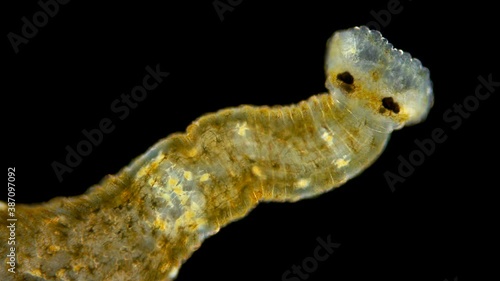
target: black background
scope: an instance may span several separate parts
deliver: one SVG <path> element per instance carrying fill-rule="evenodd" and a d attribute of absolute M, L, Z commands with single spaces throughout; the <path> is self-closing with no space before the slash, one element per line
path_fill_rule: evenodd
<path fill-rule="evenodd" d="M 326 41 L 334 31 L 374 21 L 373 11 L 387 9 L 388 1 L 372 1 L 368 4 L 356 1 L 244 1 L 220 19 L 211 1 L 128 2 L 109 4 L 72 1 L 60 7 L 59 13 L 15 54 L 7 36 L 8 32 L 21 33 L 22 17 L 31 18 L 40 8 L 34 0 L 18 6 L 2 8 L 4 75 L 2 102 L 4 111 L 3 150 L 7 156 L 6 167 L 16 166 L 17 184 L 16 200 L 20 203 L 44 202 L 56 196 L 72 196 L 80 194 L 107 174 L 113 174 L 160 139 L 174 132 L 183 131 L 191 121 L 205 113 L 240 104 L 269 105 L 295 103 L 324 90 L 323 61 Z M 484 253 L 493 252 L 490 238 L 498 219 L 493 216 L 496 200 L 491 193 L 498 185 L 498 180 L 492 180 L 493 167 L 497 167 L 498 146 L 493 132 L 499 127 L 495 111 L 500 87 L 454 131 L 442 114 L 475 93 L 479 75 L 499 81 L 497 48 L 498 26 L 493 8 L 479 1 L 438 5 L 427 1 L 401 1 L 402 11 L 393 15 L 381 32 L 396 47 L 409 52 L 430 69 L 435 91 L 435 104 L 425 123 L 394 132 L 386 150 L 376 163 L 359 176 L 340 188 L 314 199 L 290 204 L 261 204 L 244 219 L 228 226 L 206 241 L 182 267 L 177 280 L 281 280 L 284 272 L 311 255 L 317 245 L 316 238 L 330 236 L 341 245 L 307 280 L 454 280 L 484 280 L 493 263 Z M 102 118 L 111 118 L 117 127 L 60 183 L 51 167 L 53 161 L 64 162 L 66 144 L 73 147 L 84 138 L 80 131 L 96 128 Z M 442 128 L 448 136 L 414 173 L 392 191 L 384 178 L 384 171 L 397 172 L 399 154 L 407 157 L 416 147 L 413 140 L 429 138 L 435 128 Z M 147 65 L 156 66 L 171 73 L 124 121 L 109 109 L 112 102 L 141 82 Z M 6 200 L 6 189 L 0 198 Z"/>

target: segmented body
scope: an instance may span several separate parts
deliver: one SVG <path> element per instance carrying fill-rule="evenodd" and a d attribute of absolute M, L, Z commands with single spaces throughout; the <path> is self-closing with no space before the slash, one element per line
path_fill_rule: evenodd
<path fill-rule="evenodd" d="M 114 176 L 109 176 L 80 196 L 72 198 L 56 198 L 47 203 L 35 205 L 21 205 L 17 207 L 18 227 L 17 266 L 15 275 L 2 270 L 0 279 L 31 280 L 173 280 L 181 265 L 201 244 L 205 238 L 216 233 L 223 226 L 242 217 L 262 201 L 293 201 L 318 195 L 342 184 L 368 167 L 382 152 L 395 125 L 387 120 L 397 113 L 380 112 L 382 118 L 374 117 L 372 108 L 360 105 L 359 101 L 350 97 L 346 93 L 362 94 L 367 85 L 356 80 L 352 81 L 335 73 L 328 76 L 331 84 L 340 83 L 338 87 L 330 88 L 330 93 L 313 96 L 309 100 L 290 106 L 263 107 L 242 106 L 203 116 L 188 127 L 186 133 L 176 133 L 162 140 Z M 5 240 L 8 233 L 2 229 L 0 239 Z M 6 257 L 6 249 L 0 248 L 1 257 Z M 406 112 L 403 103 L 401 111 Z"/>

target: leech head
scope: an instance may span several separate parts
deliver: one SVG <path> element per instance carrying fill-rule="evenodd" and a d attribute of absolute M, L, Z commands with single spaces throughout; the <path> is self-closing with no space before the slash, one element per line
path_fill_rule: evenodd
<path fill-rule="evenodd" d="M 433 103 L 433 91 L 428 69 L 422 66 L 418 59 L 412 58 L 409 54 L 396 49 L 377 31 L 372 31 L 365 27 L 358 27 L 336 32 L 328 42 L 325 68 L 327 77 L 326 86 L 333 95 L 342 95 L 368 111 L 368 114 L 373 114 L 374 119 L 385 123 L 392 129 L 398 129 L 406 125 L 412 125 L 425 120 Z"/>

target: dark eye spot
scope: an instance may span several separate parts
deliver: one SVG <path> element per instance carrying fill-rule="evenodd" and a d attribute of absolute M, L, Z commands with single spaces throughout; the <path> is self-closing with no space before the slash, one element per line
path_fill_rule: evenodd
<path fill-rule="evenodd" d="M 395 102 L 392 97 L 386 97 L 382 99 L 382 103 L 383 107 L 395 113 L 399 113 L 400 112 L 400 108 L 398 104 L 398 103 Z"/>
<path fill-rule="evenodd" d="M 339 80 L 346 84 L 350 85 L 354 83 L 354 79 L 352 75 L 350 73 L 346 71 L 346 72 L 339 73 L 337 76 L 337 80 Z"/>

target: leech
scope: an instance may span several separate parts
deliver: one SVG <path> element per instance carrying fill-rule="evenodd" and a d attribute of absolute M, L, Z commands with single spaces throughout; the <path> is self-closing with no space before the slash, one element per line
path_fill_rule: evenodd
<path fill-rule="evenodd" d="M 319 94 L 297 104 L 271 107 L 242 106 L 204 115 L 189 126 L 185 133 L 175 133 L 160 141 L 115 175 L 108 176 L 81 196 L 53 199 L 46 203 L 16 206 L 17 224 L 17 255 L 16 274 L 7 273 L 7 258 L 0 272 L 0 280 L 174 280 L 183 262 L 200 246 L 204 239 L 218 232 L 220 228 L 243 217 L 261 201 L 295 201 L 316 196 L 340 186 L 363 171 L 381 154 L 392 131 L 425 120 L 433 101 L 433 92 L 428 70 L 408 54 L 395 49 L 376 31 L 361 27 L 336 32 L 328 42 L 325 68 L 327 93 Z M 1 221 L 7 220 L 7 204 L 0 201 Z M 0 231 L 0 241 L 8 241 L 8 230 L 4 226 Z M 8 247 L 0 247 L 1 257 L 7 257 Z"/>

